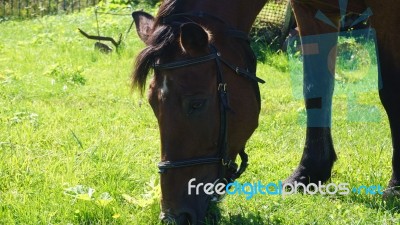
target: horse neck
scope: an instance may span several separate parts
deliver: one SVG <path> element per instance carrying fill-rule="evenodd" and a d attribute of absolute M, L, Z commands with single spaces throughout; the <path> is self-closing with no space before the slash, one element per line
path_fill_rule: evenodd
<path fill-rule="evenodd" d="M 186 11 L 203 11 L 217 16 L 231 26 L 239 30 L 249 33 L 252 26 L 258 14 L 261 10 L 267 1 L 268 0 L 218 0 L 219 4 L 215 4 L 215 0 L 203 0 L 201 1 L 188 1 L 185 7 L 184 7 Z"/>

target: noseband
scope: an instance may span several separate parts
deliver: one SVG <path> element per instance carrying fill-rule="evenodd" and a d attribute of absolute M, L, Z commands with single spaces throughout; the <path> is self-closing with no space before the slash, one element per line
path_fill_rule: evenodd
<path fill-rule="evenodd" d="M 165 173 L 168 169 L 172 169 L 196 166 L 198 165 L 213 164 L 220 163 L 226 171 L 231 172 L 231 177 L 226 178 L 228 182 L 231 182 L 240 176 L 246 169 L 248 165 L 248 157 L 243 148 L 239 154 L 241 161 L 240 167 L 237 165 L 234 160 L 228 157 L 227 128 L 227 112 L 231 110 L 228 103 L 228 96 L 227 87 L 222 70 L 223 65 L 232 70 L 237 74 L 253 82 L 265 83 L 266 82 L 256 76 L 256 74 L 245 69 L 234 65 L 225 60 L 215 46 L 211 45 L 209 46 L 211 54 L 191 59 L 162 64 L 155 63 L 153 66 L 155 70 L 170 70 L 192 66 L 195 66 L 202 63 L 213 61 L 216 63 L 217 71 L 217 87 L 219 99 L 220 117 L 219 137 L 218 144 L 218 153 L 212 157 L 201 157 L 192 159 L 176 161 L 163 161 L 158 163 L 159 173 Z M 247 37 L 247 34 L 241 31 L 235 30 L 229 30 L 233 37 L 245 39 L 241 37 Z M 223 180 L 225 177 L 221 177 Z"/>

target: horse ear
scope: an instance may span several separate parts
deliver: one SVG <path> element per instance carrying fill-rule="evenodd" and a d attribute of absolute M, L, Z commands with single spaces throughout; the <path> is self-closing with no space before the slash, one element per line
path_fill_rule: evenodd
<path fill-rule="evenodd" d="M 141 11 L 137 11 L 132 13 L 132 16 L 135 22 L 137 32 L 139 36 L 143 42 L 147 43 L 148 40 L 152 32 L 154 24 L 154 17 L 151 15 L 145 12 Z"/>
<path fill-rule="evenodd" d="M 204 52 L 207 50 L 209 43 L 209 36 L 207 32 L 199 25 L 195 23 L 186 23 L 182 25 L 181 26 L 180 41 L 181 45 L 185 52 L 187 52 L 190 54 L 196 54 Z"/>

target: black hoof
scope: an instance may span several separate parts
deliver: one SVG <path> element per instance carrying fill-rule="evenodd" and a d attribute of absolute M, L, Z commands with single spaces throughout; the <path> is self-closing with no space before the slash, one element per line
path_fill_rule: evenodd
<path fill-rule="evenodd" d="M 382 195 L 383 200 L 400 200 L 400 184 L 397 180 L 397 179 L 392 178 L 389 182 L 387 189 L 385 189 Z"/>
<path fill-rule="evenodd" d="M 309 169 L 306 167 L 301 165 L 294 171 L 290 177 L 286 179 L 283 183 L 286 184 L 290 183 L 291 184 L 300 183 L 306 185 L 307 185 L 311 183 L 317 184 L 319 182 L 324 183 L 330 179 L 333 163 L 331 163 L 331 164 L 322 168 L 317 168 Z"/>
<path fill-rule="evenodd" d="M 319 128 L 307 127 L 306 142 L 303 152 L 302 158 L 297 169 L 293 172 L 291 176 L 283 182 L 292 184 L 299 183 L 306 185 L 312 183 L 316 184 L 319 182 L 323 183 L 330 179 L 333 165 L 337 158 L 333 145 L 330 128 Z"/>
<path fill-rule="evenodd" d="M 400 187 L 396 186 L 398 187 L 389 187 L 385 190 L 384 191 L 382 195 L 383 200 L 400 200 Z"/>

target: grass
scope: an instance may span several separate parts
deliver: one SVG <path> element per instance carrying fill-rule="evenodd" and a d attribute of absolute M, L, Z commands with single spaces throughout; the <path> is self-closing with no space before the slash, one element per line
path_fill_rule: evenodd
<path fill-rule="evenodd" d="M 94 17 L 90 9 L 78 14 L 45 17 L 27 21 L 8 21 L 0 24 L 0 158 L 0 224 L 158 224 L 160 194 L 156 164 L 159 159 L 159 139 L 157 123 L 145 98 L 130 90 L 130 74 L 135 56 L 144 46 L 133 31 L 125 40 L 125 48 L 117 54 L 104 55 L 93 50 L 94 42 L 86 39 L 77 32 L 77 26 L 91 34 L 96 33 Z M 305 127 L 299 123 L 304 107 L 301 99 L 295 98 L 286 56 L 282 54 L 270 54 L 258 65 L 258 75 L 268 82 L 261 86 L 262 106 L 259 127 L 248 143 L 247 147 L 251 164 L 240 182 L 253 182 L 260 180 L 266 183 L 285 179 L 297 165 L 300 159 L 304 142 Z M 378 196 L 351 194 L 347 196 L 302 195 L 298 194 L 284 198 L 276 196 L 256 196 L 247 202 L 242 195 L 228 196 L 219 206 L 222 215 L 221 224 L 395 224 L 400 222 L 399 205 L 386 203 Z M 385 187 L 390 175 L 391 142 L 388 124 L 376 92 L 372 90 L 353 99 L 361 104 L 374 106 L 381 116 L 380 121 L 358 122 L 348 119 L 349 97 L 343 92 L 335 96 L 334 105 L 333 136 L 339 159 L 334 168 L 332 183 L 348 182 L 353 186 L 379 184 Z M 100 15 L 101 34 L 116 37 L 119 32 L 124 33 L 130 23 L 130 17 Z M 338 88 L 345 85 L 342 81 L 337 84 Z"/>

